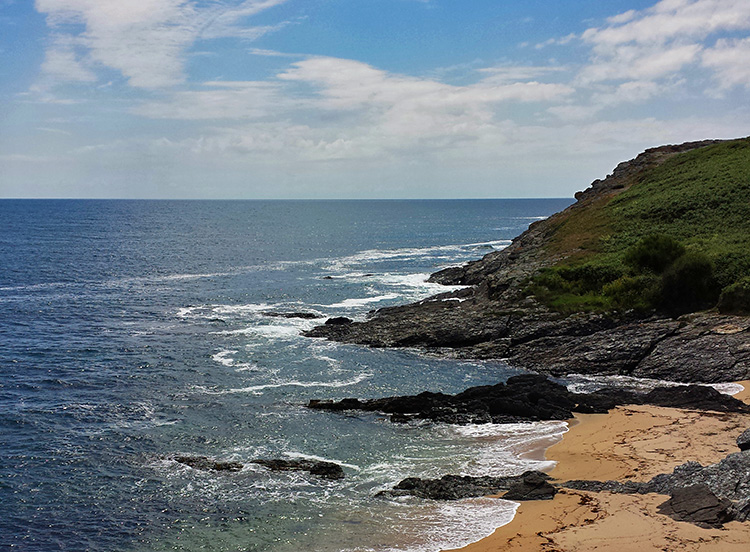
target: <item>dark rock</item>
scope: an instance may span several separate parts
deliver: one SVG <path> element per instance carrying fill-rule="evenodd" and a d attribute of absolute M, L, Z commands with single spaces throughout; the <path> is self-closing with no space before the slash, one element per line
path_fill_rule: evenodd
<path fill-rule="evenodd" d="M 281 459 L 258 459 L 251 462 L 255 464 L 261 465 L 273 471 L 305 471 L 318 476 L 333 480 L 343 479 L 345 475 L 341 466 L 332 462 L 301 459 L 293 459 L 289 460 Z"/>
<path fill-rule="evenodd" d="M 277 317 L 291 319 L 291 318 L 308 319 L 314 319 L 321 318 L 321 316 L 317 314 L 308 312 L 280 312 L 271 311 L 267 312 L 263 312 L 262 315 L 268 317 Z"/>
<path fill-rule="evenodd" d="M 631 481 L 604 481 L 572 480 L 562 484 L 563 487 L 578 490 L 590 492 L 608 492 L 622 494 L 642 494 L 648 492 L 648 483 L 644 483 Z"/>
<path fill-rule="evenodd" d="M 333 317 L 325 320 L 325 325 L 332 326 L 336 326 L 347 325 L 352 324 L 353 320 L 349 318 L 345 317 Z"/>
<path fill-rule="evenodd" d="M 719 392 L 713 388 L 706 386 L 691 385 L 687 386 L 665 387 L 657 388 L 650 392 L 643 398 L 643 403 L 652 405 L 676 408 L 725 412 L 743 412 L 750 413 L 750 406 L 728 395 Z"/>
<path fill-rule="evenodd" d="M 724 514 L 719 512 L 725 511 L 734 519 L 741 521 L 750 521 L 750 451 L 743 451 L 729 455 L 719 462 L 705 467 L 696 462 L 688 462 L 674 469 L 672 473 L 657 475 L 648 482 L 588 481 L 568 481 L 561 485 L 567 488 L 595 492 L 607 491 L 615 493 L 634 494 L 656 493 L 675 496 L 678 491 L 695 486 L 705 486 L 720 502 L 718 508 L 703 491 L 701 495 L 711 511 L 717 512 L 718 519 L 723 519 Z M 714 523 L 710 519 L 699 521 L 699 516 L 692 516 L 701 523 Z M 678 502 L 686 495 L 678 493 Z M 673 506 L 674 511 L 682 511 L 678 506 Z"/>
<path fill-rule="evenodd" d="M 705 528 L 721 528 L 723 524 L 733 519 L 732 510 L 732 503 L 726 499 L 719 499 L 706 484 L 699 484 L 676 489 L 672 493 L 670 499 L 659 506 L 658 512 L 679 521 L 687 521 Z"/>
<path fill-rule="evenodd" d="M 504 499 L 521 501 L 532 500 L 545 500 L 552 499 L 558 490 L 546 480 L 546 477 L 538 472 L 526 472 L 521 478 L 521 480 L 511 486 L 507 493 L 503 497 Z"/>
<path fill-rule="evenodd" d="M 485 476 L 481 477 L 446 475 L 438 479 L 424 479 L 412 477 L 404 479 L 391 490 L 378 493 L 378 496 L 400 496 L 409 495 L 427 499 L 442 500 L 453 500 L 495 494 L 505 491 L 522 482 L 524 478 L 528 478 L 532 481 L 540 481 L 545 482 L 550 477 L 540 472 L 532 471 L 517 476 L 495 477 Z"/>
<path fill-rule="evenodd" d="M 204 456 L 177 456 L 172 458 L 176 462 L 186 465 L 194 469 L 209 471 L 226 471 L 233 472 L 240 471 L 243 467 L 242 463 L 237 462 L 217 461 Z"/>
<path fill-rule="evenodd" d="M 746 429 L 737 439 L 737 444 L 741 451 L 750 450 L 750 429 Z"/>
<path fill-rule="evenodd" d="M 393 415 L 392 422 L 406 422 L 412 419 L 423 419 L 453 424 L 504 423 L 543 420 L 562 420 L 572 418 L 573 412 L 594 413 L 603 413 L 618 405 L 627 404 L 647 404 L 728 412 L 750 412 L 750 406 L 729 396 L 721 394 L 709 386 L 683 386 L 658 388 L 646 395 L 614 388 L 587 394 L 570 393 L 566 387 L 552 381 L 542 375 L 528 374 L 511 377 L 505 384 L 472 387 L 455 395 L 430 392 L 424 392 L 417 395 L 364 400 L 349 398 L 338 401 L 322 400 L 310 400 L 308 408 L 333 411 L 358 410 L 381 412 Z"/>

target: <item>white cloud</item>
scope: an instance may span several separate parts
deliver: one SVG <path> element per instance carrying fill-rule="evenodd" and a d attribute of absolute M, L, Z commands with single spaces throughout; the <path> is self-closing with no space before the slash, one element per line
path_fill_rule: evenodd
<path fill-rule="evenodd" d="M 90 61 L 117 70 L 125 76 L 131 86 L 143 88 L 158 88 L 170 86 L 184 82 L 184 53 L 197 40 L 233 36 L 253 39 L 279 27 L 242 27 L 241 21 L 264 10 L 282 3 L 287 0 L 247 0 L 241 3 L 213 2 L 203 7 L 190 0 L 36 0 L 36 10 L 47 15 L 47 24 L 61 33 L 66 31 L 87 49 Z M 85 30 L 78 34 L 71 28 L 70 24 L 82 24 Z M 56 76 L 65 77 L 65 73 L 58 72 Z"/>
<path fill-rule="evenodd" d="M 272 112 L 278 112 L 280 105 L 289 103 L 278 93 L 278 85 L 272 83 L 246 81 L 248 82 L 208 82 L 203 84 L 208 90 L 183 91 L 172 94 L 167 100 L 146 102 L 132 110 L 135 114 L 155 119 L 208 120 L 215 119 L 249 119 L 262 117 Z"/>
<path fill-rule="evenodd" d="M 278 76 L 282 80 L 302 82 L 316 86 L 328 107 L 343 109 L 362 107 L 368 105 L 385 107 L 409 104 L 426 108 L 469 108 L 504 101 L 518 101 L 525 102 L 548 101 L 572 93 L 573 89 L 565 85 L 540 83 L 535 81 L 494 84 L 491 77 L 474 85 L 458 86 L 444 84 L 434 80 L 391 74 L 357 61 L 334 58 L 317 57 L 297 62 L 287 71 Z"/>
<path fill-rule="evenodd" d="M 639 13 L 627 12 L 609 20 L 610 26 L 602 28 L 591 28 L 583 33 L 582 38 L 600 48 L 605 48 L 629 43 L 648 44 L 663 44 L 674 39 L 702 39 L 717 31 L 745 30 L 750 28 L 750 3 L 745 0 L 663 0 L 652 7 Z"/>
<path fill-rule="evenodd" d="M 91 70 L 84 66 L 77 56 L 72 43 L 65 44 L 63 40 L 63 43 L 58 43 L 47 49 L 44 61 L 41 68 L 44 73 L 54 78 L 70 82 L 94 82 L 97 80 L 95 75 Z"/>
<path fill-rule="evenodd" d="M 675 75 L 686 68 L 697 64 L 708 38 L 718 33 L 723 33 L 750 30 L 750 3 L 746 0 L 662 0 L 649 9 L 638 11 L 631 10 L 608 19 L 608 26 L 587 29 L 580 38 L 592 47 L 592 62 L 581 70 L 578 81 L 582 85 L 606 81 L 657 79 Z"/>
<path fill-rule="evenodd" d="M 725 39 L 719 40 L 714 47 L 705 51 L 702 57 L 702 62 L 704 66 L 714 70 L 716 79 L 720 90 L 725 90 L 737 86 L 742 86 L 750 89 L 750 37 L 740 40 L 731 40 Z"/>

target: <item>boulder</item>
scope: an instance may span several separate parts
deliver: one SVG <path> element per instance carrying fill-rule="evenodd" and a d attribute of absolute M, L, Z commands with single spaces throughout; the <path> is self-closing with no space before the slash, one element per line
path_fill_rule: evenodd
<path fill-rule="evenodd" d="M 741 451 L 750 450 L 750 428 L 742 433 L 737 439 L 737 444 Z"/>
<path fill-rule="evenodd" d="M 733 519 L 731 502 L 725 498 L 719 499 L 706 484 L 699 484 L 676 489 L 672 493 L 670 499 L 665 502 L 658 507 L 658 512 L 679 521 L 690 522 L 705 528 L 721 528 L 723 524 Z"/>
<path fill-rule="evenodd" d="M 549 478 L 538 472 L 528 472 L 523 474 L 520 480 L 512 485 L 503 498 L 507 500 L 525 501 L 528 500 L 548 500 L 553 498 L 558 490 L 546 480 Z"/>

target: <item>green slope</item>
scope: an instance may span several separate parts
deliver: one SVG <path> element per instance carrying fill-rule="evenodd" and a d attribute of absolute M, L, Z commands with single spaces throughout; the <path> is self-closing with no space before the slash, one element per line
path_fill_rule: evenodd
<path fill-rule="evenodd" d="M 568 217 L 556 229 L 548 247 L 551 253 L 564 256 L 565 260 L 535 277 L 529 289 L 550 307 L 566 312 L 583 310 L 670 309 L 684 312 L 714 305 L 721 290 L 750 275 L 750 139 L 746 138 L 713 145 L 675 155 L 663 163 L 642 173 L 635 182 L 620 193 L 603 197 Z M 671 238 L 684 246 L 687 256 L 674 266 L 658 270 L 634 264 L 633 257 L 638 246 L 648 249 L 650 243 L 641 243 L 648 236 L 661 236 L 668 246 Z M 710 270 L 701 285 L 710 287 L 701 299 L 686 297 L 682 304 L 664 296 L 678 292 L 685 278 L 696 278 L 695 270 Z"/>

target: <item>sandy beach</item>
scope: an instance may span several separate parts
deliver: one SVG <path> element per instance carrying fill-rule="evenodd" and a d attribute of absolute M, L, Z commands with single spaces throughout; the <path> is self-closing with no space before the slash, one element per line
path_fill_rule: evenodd
<path fill-rule="evenodd" d="M 459 550 L 466 552 L 527 551 L 581 552 L 611 550 L 620 552 L 675 551 L 746 551 L 750 545 L 750 524 L 735 522 L 727 523 L 723 529 L 704 529 L 689 523 L 675 521 L 657 512 L 657 507 L 669 498 L 663 495 L 624 495 L 561 490 L 552 501 L 522 502 L 512 522 L 498 529 L 489 537 Z M 718 462 L 728 454 L 738 451 L 735 440 L 750 424 L 750 415 L 706 412 L 647 406 L 626 406 L 617 408 L 606 414 L 577 415 L 564 439 L 547 450 L 546 457 L 558 464 L 549 474 L 557 481 L 578 479 L 647 481 L 657 474 L 670 472 L 677 466 L 694 459 L 704 465 Z M 744 390 L 734 397 L 750 403 L 750 381 L 743 381 Z"/>

